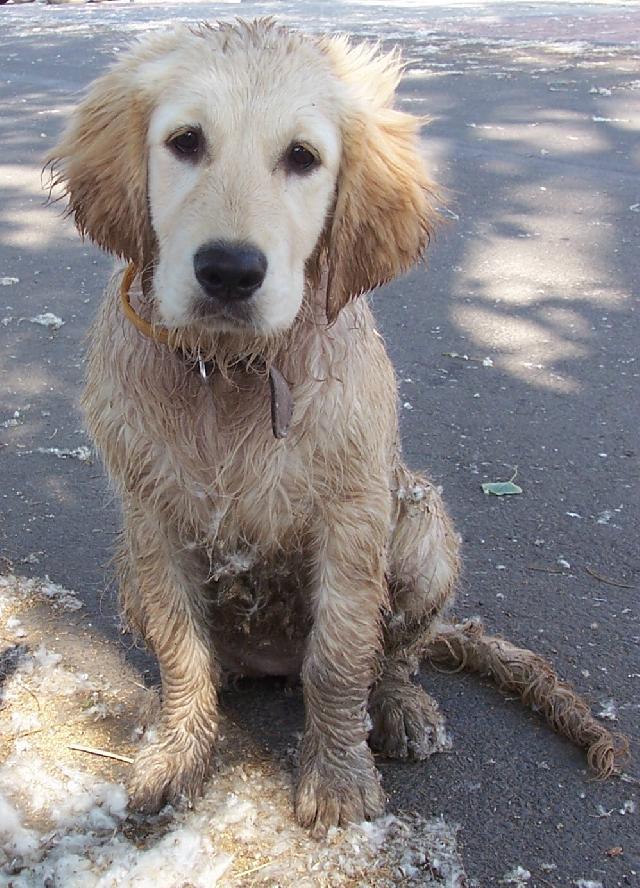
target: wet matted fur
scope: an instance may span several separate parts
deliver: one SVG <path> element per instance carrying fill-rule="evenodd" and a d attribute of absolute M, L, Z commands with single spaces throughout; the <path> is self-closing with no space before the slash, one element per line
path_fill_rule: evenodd
<path fill-rule="evenodd" d="M 143 40 L 91 87 L 50 158 L 54 184 L 63 183 L 77 227 L 100 246 L 133 264 L 138 273 L 130 297 L 136 313 L 169 333 L 147 336 L 126 318 L 119 301 L 123 270 L 116 271 L 93 329 L 84 401 L 89 427 L 122 499 L 124 526 L 118 564 L 123 612 L 158 658 L 162 682 L 162 710 L 156 738 L 138 752 L 130 785 L 132 803 L 145 811 L 199 792 L 208 774 L 218 721 L 218 690 L 222 673 L 302 675 L 306 714 L 296 801 L 297 818 L 319 834 L 333 824 L 373 817 L 383 810 L 384 798 L 369 744 L 390 756 L 423 758 L 437 748 L 443 725 L 436 703 L 411 679 L 431 643 L 434 658 L 496 672 L 502 684 L 539 703 L 555 689 L 531 693 L 528 681 L 543 661 L 531 662 L 525 689 L 507 680 L 522 652 L 483 658 L 475 631 L 443 625 L 458 570 L 458 541 L 437 490 L 404 466 L 399 450 L 395 376 L 363 294 L 402 273 L 421 257 L 435 222 L 434 193 L 418 150 L 420 120 L 391 108 L 399 73 L 397 58 L 338 39 L 312 39 L 265 21 L 175 29 Z M 248 300 L 206 296 L 193 268 L 197 251 L 220 243 L 260 251 L 267 272 Z M 275 367 L 286 379 L 296 404 L 287 438 L 275 439 L 270 424 L 267 376 Z M 574 724 L 591 717 L 568 689 L 562 718 L 549 718 L 559 729 L 590 745 Z M 613 740 L 608 753 L 593 762 L 602 771 L 613 767 Z M 203 380 L 193 364 L 211 372 Z"/>

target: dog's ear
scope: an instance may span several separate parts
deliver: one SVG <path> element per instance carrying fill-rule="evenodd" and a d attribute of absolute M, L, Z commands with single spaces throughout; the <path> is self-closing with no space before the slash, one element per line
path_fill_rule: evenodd
<path fill-rule="evenodd" d="M 147 131 L 152 101 L 137 84 L 137 59 L 132 53 L 107 73 L 93 83 L 86 97 L 75 110 L 59 142 L 46 158 L 45 165 L 50 171 L 50 190 L 61 184 L 68 201 L 68 213 L 74 217 L 77 228 L 102 248 L 141 266 L 151 254 L 153 239 L 147 201 Z"/>
<path fill-rule="evenodd" d="M 334 211 L 325 232 L 322 245 L 328 265 L 327 318 L 331 323 L 349 300 L 389 281 L 409 269 L 421 256 L 430 238 L 437 217 L 435 190 L 426 173 L 420 151 L 419 130 L 423 120 L 395 110 L 391 106 L 401 71 L 397 55 L 379 55 L 370 47 L 351 48 L 343 38 L 333 38 L 320 44 L 331 60 L 335 72 L 346 87 L 342 125 L 342 156 Z"/>

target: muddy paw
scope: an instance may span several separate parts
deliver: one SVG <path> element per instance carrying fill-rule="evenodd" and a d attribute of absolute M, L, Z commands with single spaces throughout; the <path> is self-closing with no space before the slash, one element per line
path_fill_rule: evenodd
<path fill-rule="evenodd" d="M 157 742 L 149 744 L 140 750 L 133 763 L 133 772 L 128 785 L 130 799 L 129 804 L 131 808 L 146 814 L 156 813 L 165 803 L 174 803 L 185 800 L 191 801 L 201 793 L 203 785 L 210 772 L 211 766 L 211 750 L 208 744 L 198 743 L 193 739 L 165 737 Z"/>
<path fill-rule="evenodd" d="M 372 692 L 369 705 L 369 710 L 373 725 L 369 738 L 369 742 L 373 750 L 389 758 L 408 759 L 424 759 L 436 752 L 450 747 L 443 720 L 436 703 L 423 689 L 407 680 L 400 685 L 396 683 L 387 683 L 383 680 Z"/>
<path fill-rule="evenodd" d="M 373 819 L 382 814 L 385 806 L 385 796 L 369 750 L 364 743 L 362 749 L 319 753 L 302 765 L 296 795 L 296 812 L 299 823 L 303 826 L 311 828 L 312 835 L 317 838 L 324 836 L 330 827 Z"/>

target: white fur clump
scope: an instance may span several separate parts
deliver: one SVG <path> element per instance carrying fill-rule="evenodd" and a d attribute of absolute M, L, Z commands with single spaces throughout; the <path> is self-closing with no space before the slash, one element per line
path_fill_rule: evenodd
<path fill-rule="evenodd" d="M 51 769 L 42 758 L 36 755 L 28 747 L 21 752 L 16 751 L 7 758 L 0 770 L 0 790 L 11 803 L 16 805 L 21 814 L 27 817 L 45 815 L 55 821 L 53 811 L 72 791 L 62 771 Z"/>
<path fill-rule="evenodd" d="M 81 445 L 75 448 L 59 448 L 55 447 L 49 448 L 37 447 L 35 452 L 41 454 L 52 455 L 60 459 L 77 459 L 82 462 L 92 462 L 93 456 L 93 452 L 91 448 L 85 445 Z"/>
<path fill-rule="evenodd" d="M 27 663 L 28 665 L 24 667 L 25 671 L 31 672 L 35 668 L 39 668 L 50 673 L 53 667 L 57 666 L 62 659 L 61 655 L 47 650 L 44 645 L 40 645 Z"/>
<path fill-rule="evenodd" d="M 22 601 L 32 598 L 41 598 L 48 599 L 54 608 L 62 608 L 68 610 L 77 610 L 83 607 L 82 602 L 77 598 L 76 593 L 67 589 L 60 585 L 52 582 L 47 575 L 42 579 L 20 577 L 11 573 L 0 577 L 0 609 L 17 601 Z"/>
<path fill-rule="evenodd" d="M 34 854 L 38 844 L 38 838 L 34 832 L 24 827 L 19 812 L 4 795 L 0 792 L 0 860 L 3 853 L 6 860 L 10 864 L 17 856 L 28 857 Z"/>
<path fill-rule="evenodd" d="M 68 771 L 69 778 L 65 783 L 65 794 L 51 809 L 51 816 L 58 827 L 73 832 L 80 828 L 88 833 L 92 832 L 113 831 L 126 816 L 127 794 L 122 785 L 96 781 L 92 775 Z"/>
<path fill-rule="evenodd" d="M 92 774 L 58 766 L 54 775 L 51 766 L 36 757 L 29 763 L 13 756 L 0 771 L 0 788 L 5 788 L 6 796 L 0 795 L 0 873 L 13 868 L 12 883 L 15 888 L 29 888 L 51 881 L 66 888 L 113 888 L 135 884 L 137 888 L 155 888 L 159 885 L 182 885 L 187 873 L 189 884 L 195 888 L 214 887 L 233 859 L 229 853 L 217 851 L 209 836 L 210 826 L 208 819 L 189 811 L 186 824 L 177 819 L 173 827 L 166 833 L 156 818 L 151 820 L 152 839 L 141 849 L 136 839 L 125 837 L 120 828 L 127 815 L 127 793 L 122 785 L 97 781 Z M 22 826 L 19 804 L 27 809 L 27 813 L 44 815 L 53 829 L 38 833 Z M 19 800 L 9 798 L 19 785 L 24 789 Z"/>
<path fill-rule="evenodd" d="M 500 880 L 501 883 L 510 885 L 514 885 L 518 888 L 522 888 L 528 883 L 531 878 L 531 872 L 519 865 L 517 865 Z"/>
<path fill-rule="evenodd" d="M 45 692 L 49 695 L 61 697 L 70 697 L 78 693 L 85 693 L 98 690 L 96 684 L 90 680 L 86 673 L 72 672 L 61 665 L 62 655 L 51 651 L 42 644 L 32 653 L 26 654 L 20 659 L 14 678 L 7 690 L 6 698 L 11 699 L 20 694 L 22 687 L 27 686 L 29 690 L 39 693 Z"/>
<path fill-rule="evenodd" d="M 5 625 L 7 630 L 8 630 L 12 633 L 14 637 L 18 638 L 26 636 L 26 631 L 23 629 L 21 621 L 16 617 L 11 616 L 7 619 Z"/>
<path fill-rule="evenodd" d="M 232 857 L 225 853 L 217 854 L 211 841 L 204 831 L 184 826 L 168 832 L 158 843 L 146 850 L 139 851 L 132 845 L 115 839 L 103 850 L 114 855 L 111 864 L 98 881 L 78 883 L 77 888 L 88 886 L 100 886 L 135 885 L 139 888 L 156 888 L 160 885 L 183 885 L 187 876 L 189 885 L 199 888 L 208 888 L 217 884 L 231 863 Z"/>
<path fill-rule="evenodd" d="M 616 722 L 618 719 L 618 711 L 616 702 L 612 699 L 608 699 L 600 702 L 600 710 L 597 714 L 598 718 Z"/>
<path fill-rule="evenodd" d="M 247 550 L 246 552 L 238 552 L 229 554 L 217 561 L 212 561 L 209 574 L 209 579 L 218 582 L 223 578 L 234 577 L 247 572 L 252 568 L 256 561 L 256 554 Z"/>
<path fill-rule="evenodd" d="M 427 490 L 423 485 L 418 484 L 407 487 L 402 486 L 398 488 L 396 495 L 399 501 L 405 501 L 414 503 L 418 503 L 425 499 L 427 495 Z"/>
<path fill-rule="evenodd" d="M 38 729 L 42 726 L 39 717 L 33 712 L 23 712 L 19 710 L 12 712 L 10 721 L 12 733 L 18 734 L 27 733 Z"/>
<path fill-rule="evenodd" d="M 0 872 L 12 870 L 12 884 L 17 888 L 43 884 L 47 878 L 54 879 L 56 884 L 77 888 L 97 885 L 96 868 L 103 846 L 109 844 L 126 815 L 127 794 L 121 785 L 96 780 L 95 775 L 49 764 L 38 756 L 32 756 L 28 748 L 11 755 L 0 770 Z M 22 819 L 32 819 L 40 825 L 46 825 L 45 830 L 27 829 L 22 825 Z M 95 852 L 99 857 L 92 859 Z"/>
<path fill-rule="evenodd" d="M 66 323 L 58 316 L 50 312 L 46 312 L 37 315 L 29 319 L 30 322 L 34 324 L 46 327 L 53 330 L 57 330 Z"/>

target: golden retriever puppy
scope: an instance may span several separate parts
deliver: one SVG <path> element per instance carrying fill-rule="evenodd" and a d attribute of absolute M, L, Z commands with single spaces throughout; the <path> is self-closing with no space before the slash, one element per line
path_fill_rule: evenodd
<path fill-rule="evenodd" d="M 411 679 L 438 617 L 450 602 L 457 568 L 457 541 L 438 493 L 427 480 L 408 472 L 400 457 L 394 372 L 363 294 L 405 272 L 422 254 L 434 223 L 433 192 L 420 155 L 419 120 L 391 108 L 400 71 L 396 59 L 338 38 L 314 39 L 263 21 L 180 28 L 144 39 L 92 86 L 51 155 L 54 183 L 63 183 L 79 231 L 130 264 L 114 274 L 92 333 L 84 404 L 91 432 L 122 500 L 124 523 L 119 561 L 122 610 L 156 655 L 162 679 L 162 710 L 156 738 L 137 754 L 130 786 L 133 805 L 153 812 L 168 800 L 197 795 L 207 777 L 218 726 L 218 691 L 222 672 L 246 675 L 301 675 L 306 709 L 296 801 L 297 819 L 321 835 L 330 825 L 376 817 L 385 803 L 369 744 L 391 756 L 423 758 L 438 741 L 440 717 L 435 703 Z"/>

